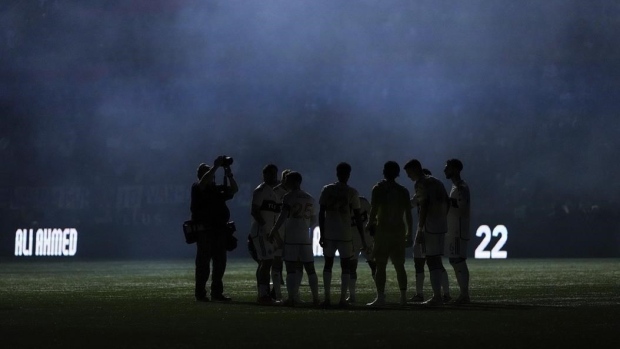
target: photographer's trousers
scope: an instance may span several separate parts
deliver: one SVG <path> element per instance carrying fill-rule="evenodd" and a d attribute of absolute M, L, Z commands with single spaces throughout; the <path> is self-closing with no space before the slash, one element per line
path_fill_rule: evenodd
<path fill-rule="evenodd" d="M 211 261 L 213 262 L 212 269 L 213 267 L 210 295 L 220 296 L 223 292 L 223 284 L 222 280 L 226 267 L 227 260 L 226 239 L 226 233 L 222 230 L 213 230 L 199 235 L 196 243 L 197 247 L 197 251 L 195 263 L 196 267 L 195 272 L 195 298 L 206 298 L 206 284 L 209 278 L 211 270 Z"/>

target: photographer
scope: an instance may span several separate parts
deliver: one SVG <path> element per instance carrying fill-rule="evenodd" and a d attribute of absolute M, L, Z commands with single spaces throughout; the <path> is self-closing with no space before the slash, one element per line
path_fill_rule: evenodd
<path fill-rule="evenodd" d="M 197 301 L 208 302 L 209 300 L 206 294 L 206 286 L 210 273 L 210 264 L 213 260 L 213 269 L 211 287 L 211 298 L 215 301 L 228 301 L 232 299 L 223 295 L 223 286 L 222 279 L 226 268 L 227 256 L 226 242 L 229 234 L 232 234 L 228 223 L 230 219 L 230 212 L 225 201 L 232 199 L 238 188 L 230 167 L 234 159 L 224 156 L 219 156 L 214 162 L 212 167 L 202 163 L 198 166 L 197 175 L 199 181 L 194 183 L 191 190 L 191 221 L 202 223 L 207 228 L 196 237 L 197 251 L 195 263 L 195 296 Z M 223 167 L 225 176 L 223 185 L 215 185 L 215 173 L 219 167 Z"/>

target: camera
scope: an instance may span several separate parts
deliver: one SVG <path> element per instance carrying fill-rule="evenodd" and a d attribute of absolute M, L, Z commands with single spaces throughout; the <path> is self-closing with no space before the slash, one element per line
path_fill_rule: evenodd
<path fill-rule="evenodd" d="M 222 157 L 221 155 L 222 161 L 222 166 L 224 167 L 228 167 L 232 165 L 234 159 L 231 157 L 223 155 Z"/>

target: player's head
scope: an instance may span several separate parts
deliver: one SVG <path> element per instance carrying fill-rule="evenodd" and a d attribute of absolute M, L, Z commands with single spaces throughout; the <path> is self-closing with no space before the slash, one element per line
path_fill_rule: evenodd
<path fill-rule="evenodd" d="M 278 169 L 276 165 L 272 164 L 269 164 L 264 167 L 262 172 L 263 174 L 263 179 L 265 183 L 269 185 L 273 185 L 277 184 L 278 178 Z"/>
<path fill-rule="evenodd" d="M 419 160 L 415 159 L 411 159 L 405 164 L 404 168 L 406 172 L 408 177 L 414 181 L 416 181 L 423 177 L 424 175 L 422 166 Z"/>
<path fill-rule="evenodd" d="M 294 171 L 290 171 L 287 175 L 285 179 L 287 188 L 292 189 L 290 190 L 295 190 L 300 188 L 302 181 L 302 175 L 298 172 Z"/>
<path fill-rule="evenodd" d="M 286 189 L 287 189 L 286 184 L 286 178 L 289 173 L 293 171 L 290 169 L 286 169 L 282 171 L 281 176 L 280 182 L 282 186 Z"/>
<path fill-rule="evenodd" d="M 197 175 L 198 179 L 201 179 L 211 168 L 210 166 L 204 163 L 200 163 L 197 169 Z"/>
<path fill-rule="evenodd" d="M 397 162 L 393 161 L 387 161 L 384 165 L 383 172 L 384 178 L 389 180 L 393 180 L 397 178 L 399 175 L 400 171 L 400 167 Z"/>
<path fill-rule="evenodd" d="M 337 177 L 339 181 L 346 182 L 349 180 L 351 171 L 351 165 L 345 162 L 341 162 L 336 166 Z"/>
<path fill-rule="evenodd" d="M 447 179 L 451 179 L 457 176 L 460 176 L 460 172 L 462 171 L 463 167 L 463 165 L 461 161 L 455 158 L 446 161 L 446 164 L 444 169 L 444 173 Z"/>
<path fill-rule="evenodd" d="M 431 176 L 432 174 L 432 173 L 429 169 L 425 168 L 422 169 L 423 174 L 427 176 Z"/>

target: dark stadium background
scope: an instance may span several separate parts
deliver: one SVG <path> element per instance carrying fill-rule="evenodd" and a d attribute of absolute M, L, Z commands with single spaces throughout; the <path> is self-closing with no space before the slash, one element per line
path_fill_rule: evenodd
<path fill-rule="evenodd" d="M 261 180 L 261 169 L 268 162 L 303 173 L 303 187 L 317 198 L 323 185 L 335 180 L 335 165 L 342 160 L 353 165 L 351 184 L 368 197 L 387 159 L 403 163 L 415 156 L 441 180 L 445 159 L 459 157 L 466 165 L 462 176 L 471 184 L 473 212 L 472 235 L 479 225 L 504 225 L 508 228 L 507 257 L 620 257 L 620 198 L 618 150 L 620 88 L 620 4 L 613 1 L 435 1 L 385 0 L 343 1 L 227 0 L 23 1 L 11 0 L 0 3 L 0 257 L 12 258 L 17 228 L 76 228 L 79 233 L 78 258 L 192 258 L 195 248 L 184 243 L 180 224 L 189 217 L 189 190 L 197 165 L 223 154 L 235 157 L 233 168 L 241 189 L 230 205 L 241 243 L 232 256 L 247 256 L 244 240 L 250 225 L 249 205 L 252 190 Z M 412 190 L 413 184 L 403 174 L 398 181 Z M 475 236 L 470 247 L 472 251 L 482 240 Z"/>

